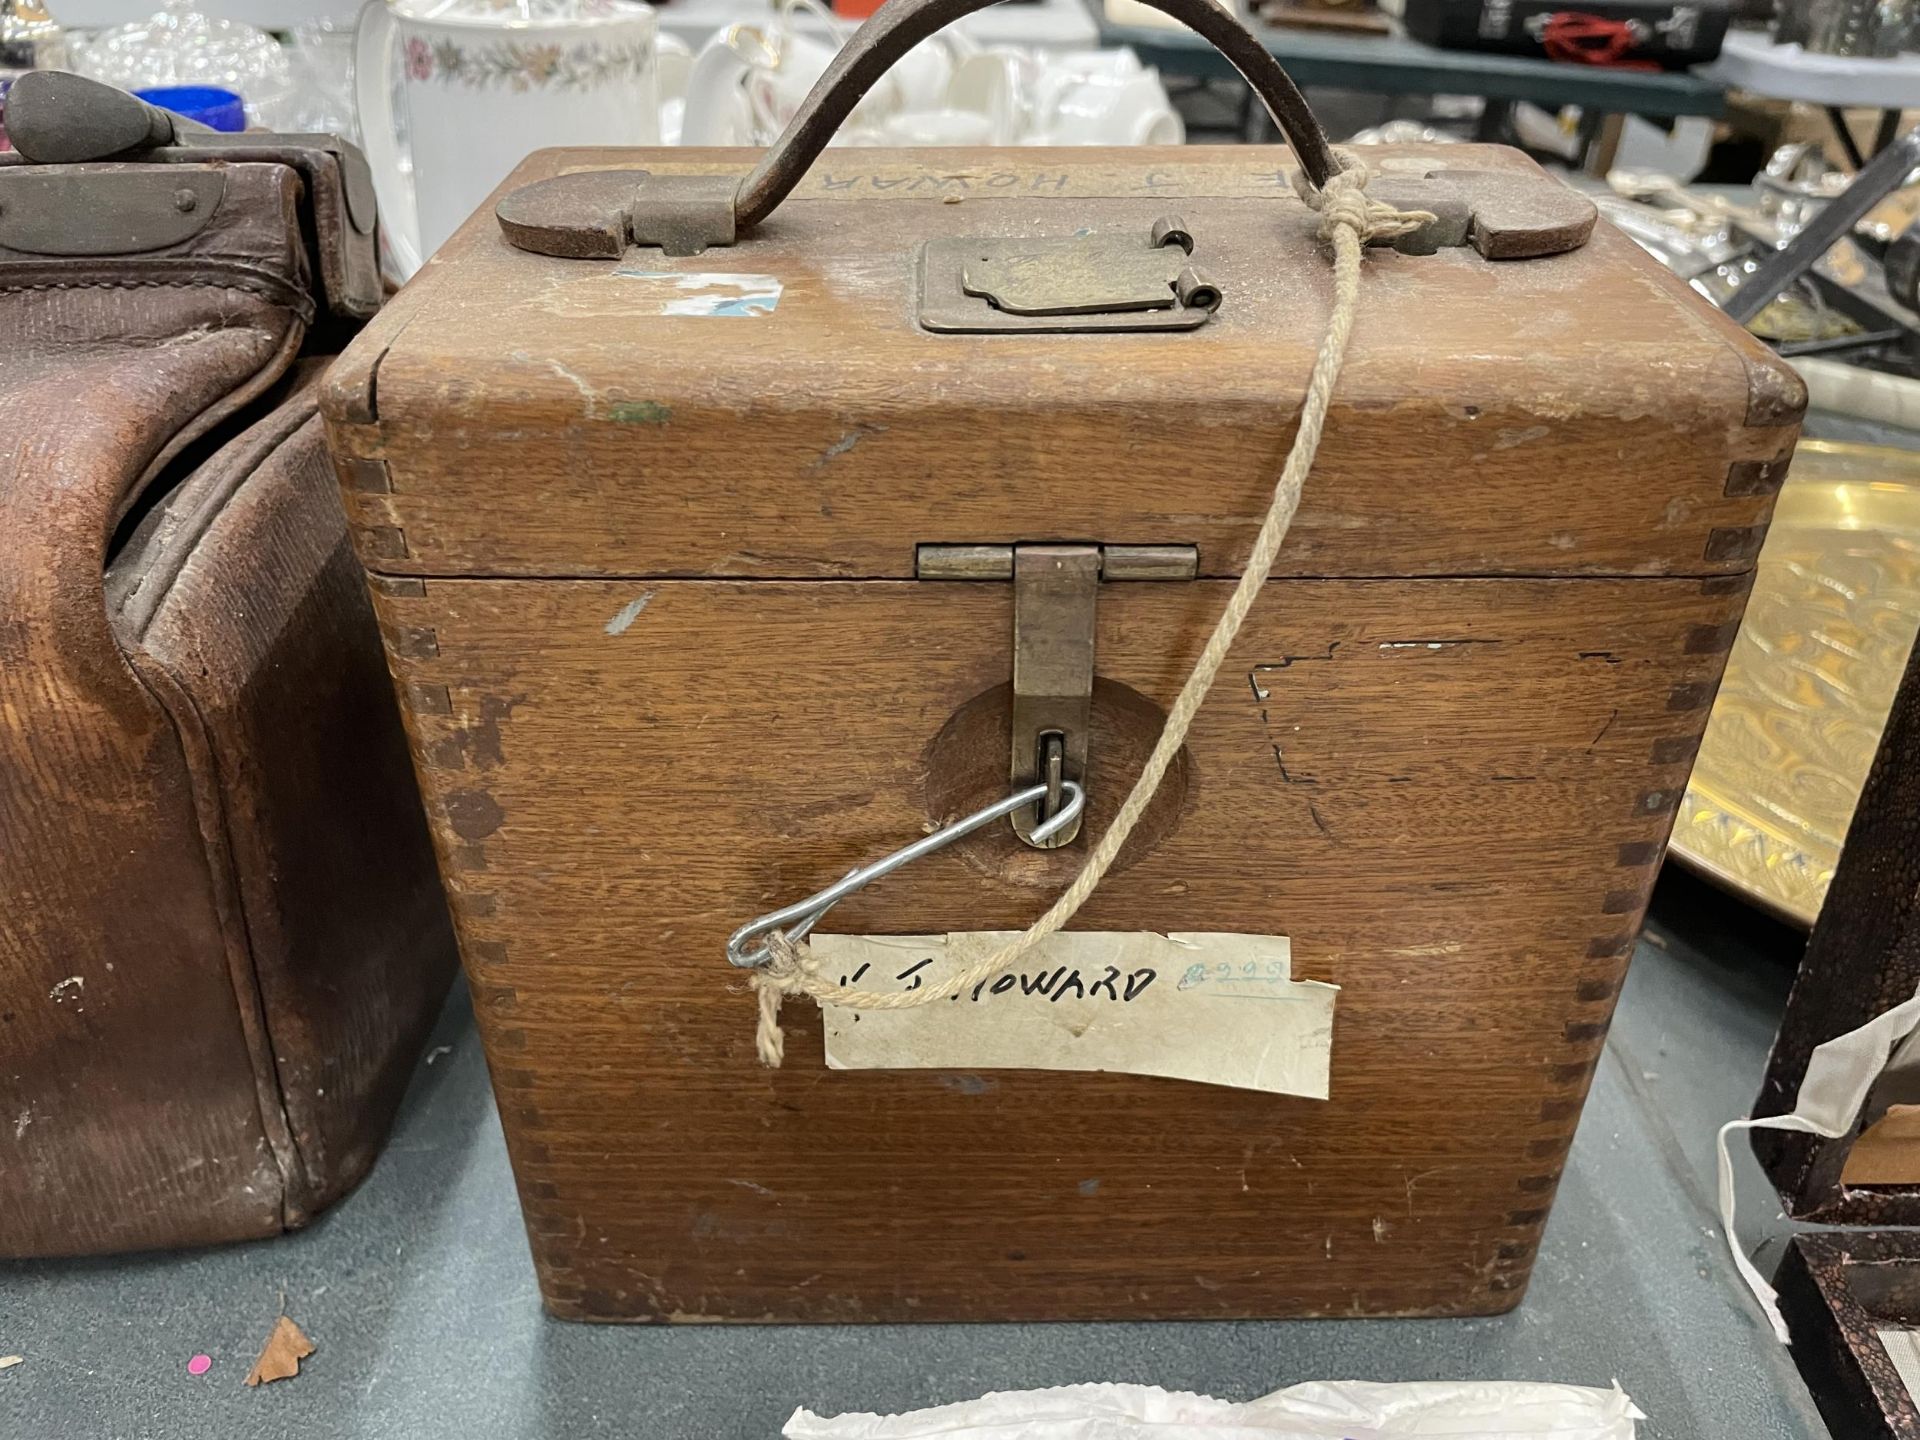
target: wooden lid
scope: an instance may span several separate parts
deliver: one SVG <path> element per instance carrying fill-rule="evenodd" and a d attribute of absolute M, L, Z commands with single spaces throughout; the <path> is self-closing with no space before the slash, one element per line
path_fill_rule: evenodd
<path fill-rule="evenodd" d="M 1203 576 L 1238 573 L 1285 455 L 1330 304 L 1331 270 L 1277 148 L 1192 150 L 829 151 L 778 212 L 735 245 L 683 260 L 632 247 L 619 259 L 554 259 L 513 249 L 485 205 L 333 368 L 325 404 L 337 450 L 380 481 L 348 488 L 348 503 L 371 564 L 391 575 L 911 577 L 916 544 L 1072 539 L 1197 545 Z M 1805 399 L 1789 368 L 1604 223 L 1585 247 L 1553 258 L 1493 262 L 1466 248 L 1424 256 L 1369 252 L 1352 350 L 1299 514 L 1276 575 L 1717 574 L 1750 568 Z M 926 240 L 1146 231 L 1175 210 L 1195 236 L 1193 258 L 1225 292 L 1217 313 L 1193 331 L 1101 334 L 933 334 L 919 324 L 916 263 Z M 501 188 L 585 169 L 635 167 L 666 175 L 747 170 L 755 151 L 542 151 Z M 1383 173 L 1458 169 L 1539 175 L 1523 156 L 1489 146 L 1369 149 Z M 725 274 L 760 314 L 687 314 L 668 275 Z"/>

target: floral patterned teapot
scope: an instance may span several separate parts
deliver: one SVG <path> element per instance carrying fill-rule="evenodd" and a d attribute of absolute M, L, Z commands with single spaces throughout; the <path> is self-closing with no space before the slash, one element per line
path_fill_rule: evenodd
<path fill-rule="evenodd" d="M 360 16 L 356 41 L 355 90 L 363 143 L 374 173 L 390 272 L 403 281 L 452 233 L 522 158 L 533 150 L 558 145 L 651 145 L 659 143 L 656 19 L 650 7 L 628 0 L 370 0 Z"/>

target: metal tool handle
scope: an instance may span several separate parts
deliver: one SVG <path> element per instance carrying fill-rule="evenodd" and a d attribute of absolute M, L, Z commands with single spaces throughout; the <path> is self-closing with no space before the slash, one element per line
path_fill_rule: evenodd
<path fill-rule="evenodd" d="M 813 164 L 862 97 L 913 47 L 949 24 L 1000 0 L 887 0 L 846 43 L 803 102 L 795 116 L 740 187 L 735 202 L 738 229 L 747 231 L 771 214 Z M 1296 85 L 1262 44 L 1226 10 L 1212 0 L 1143 0 L 1147 5 L 1190 27 L 1213 45 L 1232 64 L 1266 106 L 1312 183 L 1319 188 L 1339 169 L 1325 133 Z"/>

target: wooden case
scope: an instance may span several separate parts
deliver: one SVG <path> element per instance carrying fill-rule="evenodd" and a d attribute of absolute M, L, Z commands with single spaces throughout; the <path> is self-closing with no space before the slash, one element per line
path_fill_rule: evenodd
<path fill-rule="evenodd" d="M 785 1069 L 755 1063 L 752 1000 L 721 952 L 729 931 L 1006 788 L 1010 585 L 915 580 L 920 543 L 1078 540 L 1196 545 L 1199 579 L 1101 587 L 1088 835 L 1105 825 L 1232 586 L 1285 456 L 1330 302 L 1330 271 L 1277 150 L 830 152 L 758 232 L 695 258 L 549 259 L 511 249 L 483 210 L 333 369 L 324 411 L 411 734 L 547 1303 L 560 1316 L 618 1320 L 911 1320 L 1492 1313 L 1520 1298 L 1794 437 L 1805 392 L 1786 367 L 1611 229 L 1553 259 L 1491 263 L 1470 250 L 1368 255 L 1352 351 L 1291 538 L 1191 736 L 1177 783 L 1075 928 L 1288 934 L 1298 975 L 1340 984 L 1328 1102 L 1113 1074 L 824 1070 L 815 1008 L 791 1004 Z M 1183 334 L 932 335 L 916 322 L 915 254 L 928 238 L 1145 229 L 1176 206 L 1227 298 L 1207 325 Z M 1088 843 L 1034 852 L 1000 825 L 836 909 L 836 931 L 900 934 L 1023 927 L 1072 876 Z M 719 271 L 773 278 L 772 313 L 722 318 L 642 313 L 652 274 Z M 747 169 L 745 151 L 540 153 L 507 186 L 586 168 L 639 165 L 659 175 Z M 1513 151 L 1443 147 L 1381 151 L 1382 165 L 1539 174 Z"/>

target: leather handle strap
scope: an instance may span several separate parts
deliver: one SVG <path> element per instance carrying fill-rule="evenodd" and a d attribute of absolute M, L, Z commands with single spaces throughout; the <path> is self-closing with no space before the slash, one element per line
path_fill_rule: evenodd
<path fill-rule="evenodd" d="M 846 43 L 803 102 L 799 111 L 738 189 L 734 207 L 739 230 L 751 229 L 775 210 L 819 156 L 859 101 L 909 50 L 944 27 L 1001 0 L 887 0 Z M 1315 188 L 1320 188 L 1339 170 L 1327 138 L 1301 92 L 1277 61 L 1241 23 L 1212 0 L 1143 0 L 1149 6 L 1186 25 L 1212 43 L 1235 68 L 1264 103 Z"/>
<path fill-rule="evenodd" d="M 150 104 L 112 86 L 65 71 L 30 71 L 15 82 L 7 97 L 7 126 L 13 147 L 31 164 L 64 164 L 96 161 L 178 143 L 182 136 L 209 132 L 207 127 Z"/>

